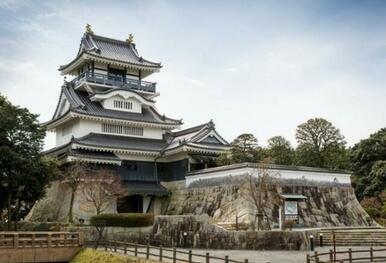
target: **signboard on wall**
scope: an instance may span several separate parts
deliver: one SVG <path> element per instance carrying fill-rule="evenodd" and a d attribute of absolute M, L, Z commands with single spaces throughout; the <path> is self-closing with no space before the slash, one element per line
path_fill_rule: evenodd
<path fill-rule="evenodd" d="M 285 221 L 286 220 L 297 220 L 298 218 L 298 206 L 297 201 L 285 201 L 284 206 Z"/>

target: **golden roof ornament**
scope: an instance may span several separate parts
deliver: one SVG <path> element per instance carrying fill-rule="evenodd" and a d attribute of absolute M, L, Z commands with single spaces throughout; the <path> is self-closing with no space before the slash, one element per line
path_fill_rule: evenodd
<path fill-rule="evenodd" d="M 133 34 L 129 34 L 129 36 L 126 40 L 126 42 L 129 42 L 127 43 L 132 44 L 134 42 L 134 38 Z"/>
<path fill-rule="evenodd" d="M 91 28 L 91 25 L 87 23 L 86 26 L 86 33 L 90 34 L 94 34 L 94 33 Z"/>

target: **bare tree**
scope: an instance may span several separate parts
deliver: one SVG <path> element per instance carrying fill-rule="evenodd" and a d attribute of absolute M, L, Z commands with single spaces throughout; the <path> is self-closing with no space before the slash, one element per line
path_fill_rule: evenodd
<path fill-rule="evenodd" d="M 87 173 L 87 169 L 85 164 L 78 161 L 75 162 L 70 164 L 64 171 L 62 178 L 62 183 L 64 183 L 68 184 L 71 190 L 71 194 L 70 205 L 68 215 L 68 221 L 72 223 L 73 223 L 73 207 L 76 194 L 80 184 Z"/>
<path fill-rule="evenodd" d="M 268 202 L 273 202 L 274 205 L 280 205 L 281 201 L 280 196 L 277 191 L 277 181 L 279 174 L 268 169 L 269 165 L 268 163 L 257 164 L 255 171 L 247 176 L 247 192 L 248 198 L 252 201 L 256 208 L 255 225 L 257 225 L 257 230 L 269 230 L 271 225 L 270 218 L 267 210 L 270 206 Z"/>
<path fill-rule="evenodd" d="M 120 178 L 115 174 L 111 171 L 106 169 L 101 169 L 94 172 L 94 174 L 88 173 L 83 182 L 82 187 L 82 191 L 86 201 L 90 202 L 94 206 L 97 215 L 101 214 L 108 206 L 112 202 L 118 198 L 123 196 L 127 193 L 123 187 Z"/>

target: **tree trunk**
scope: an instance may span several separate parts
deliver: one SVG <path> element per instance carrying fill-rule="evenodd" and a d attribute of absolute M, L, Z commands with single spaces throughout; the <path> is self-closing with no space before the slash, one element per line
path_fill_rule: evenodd
<path fill-rule="evenodd" d="M 70 205 L 68 217 L 68 221 L 71 223 L 73 223 L 73 207 L 75 196 L 76 189 L 72 189 L 70 203 Z"/>
<path fill-rule="evenodd" d="M 21 200 L 17 199 L 15 210 L 15 216 L 14 227 L 14 231 L 17 231 L 17 225 L 19 218 L 20 202 L 20 201 Z"/>
<path fill-rule="evenodd" d="M 8 195 L 7 205 L 7 209 L 8 223 L 8 231 L 11 231 L 12 229 L 12 213 L 11 208 L 12 194 L 10 191 Z"/>

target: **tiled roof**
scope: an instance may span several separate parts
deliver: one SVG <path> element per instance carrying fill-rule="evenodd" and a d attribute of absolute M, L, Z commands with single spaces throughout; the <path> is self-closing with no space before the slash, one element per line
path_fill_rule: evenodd
<path fill-rule="evenodd" d="M 85 53 L 93 56 L 101 58 L 134 65 L 146 68 L 158 69 L 162 67 L 160 63 L 153 62 L 142 58 L 137 51 L 134 43 L 129 43 L 125 41 L 118 40 L 92 34 L 85 33 L 81 40 L 81 42 L 77 57 L 72 61 L 66 65 L 61 66 L 59 70 L 62 70 L 66 68 L 76 61 L 81 55 Z"/>
<path fill-rule="evenodd" d="M 217 149 L 223 147 L 224 149 L 229 146 L 225 139 L 220 136 L 215 129 L 215 126 L 212 120 L 207 123 L 192 127 L 187 129 L 172 133 L 173 139 L 165 150 L 171 150 L 178 147 L 183 145 L 187 145 L 192 147 L 199 148 L 201 147 L 206 148 L 215 147 L 212 149 Z M 209 135 L 213 131 L 220 140 L 216 139 L 218 143 L 208 143 L 205 141 L 200 141 Z"/>
<path fill-rule="evenodd" d="M 129 194 L 151 195 L 161 196 L 165 196 L 169 195 L 169 191 L 166 188 L 160 184 L 156 182 L 141 182 L 131 181 L 129 182 L 125 182 L 123 183 Z"/>
<path fill-rule="evenodd" d="M 179 125 L 182 123 L 181 120 L 172 119 L 159 114 L 153 107 L 143 107 L 142 113 L 137 113 L 107 109 L 102 106 L 100 102 L 96 101 L 91 101 L 87 92 L 74 90 L 71 83 L 66 83 L 62 88 L 62 92 L 61 96 L 65 96 L 70 104 L 70 111 L 82 114 L 94 116 L 126 120 L 130 121 L 134 121 L 151 123 L 158 124 L 175 125 Z M 55 121 L 54 117 L 49 123 Z"/>
<path fill-rule="evenodd" d="M 71 149 L 69 153 L 69 155 L 79 157 L 94 159 L 108 160 L 117 161 L 121 161 L 114 153 L 110 152 L 106 152 L 94 151 L 79 149 Z"/>
<path fill-rule="evenodd" d="M 334 170 L 325 168 L 313 167 L 298 166 L 284 165 L 271 164 L 261 163 L 251 163 L 245 162 L 247 163 L 239 163 L 230 165 L 204 169 L 195 171 L 189 173 L 189 175 L 194 175 L 198 174 L 214 172 L 219 171 L 224 171 L 242 168 L 244 167 L 248 167 L 256 169 L 256 168 L 260 168 L 262 167 L 266 169 L 281 170 L 297 171 L 318 172 L 323 173 L 350 174 L 350 172 L 345 170 Z"/>
<path fill-rule="evenodd" d="M 75 139 L 73 139 L 73 142 L 81 145 L 88 146 L 101 147 L 119 149 L 141 151 L 145 151 L 160 152 L 167 144 L 166 140 L 147 139 L 143 138 L 139 138 L 124 136 L 101 134 L 91 133 L 83 137 Z"/>

